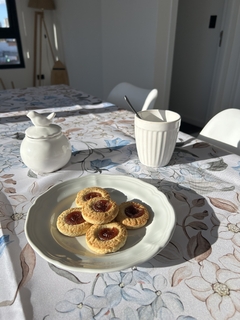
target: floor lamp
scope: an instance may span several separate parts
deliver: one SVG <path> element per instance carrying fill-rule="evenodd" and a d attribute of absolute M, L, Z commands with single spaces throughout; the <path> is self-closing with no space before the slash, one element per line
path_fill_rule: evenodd
<path fill-rule="evenodd" d="M 29 0 L 28 7 L 36 9 L 40 9 L 42 11 L 37 11 L 35 12 L 34 21 L 34 40 L 33 67 L 33 86 L 36 86 L 37 80 L 37 57 L 39 58 L 38 65 L 38 85 L 41 85 L 42 65 L 42 33 L 43 27 L 44 27 L 49 45 L 54 62 L 55 62 L 55 59 L 48 33 L 44 18 L 44 10 L 54 10 L 55 6 L 53 0 Z"/>

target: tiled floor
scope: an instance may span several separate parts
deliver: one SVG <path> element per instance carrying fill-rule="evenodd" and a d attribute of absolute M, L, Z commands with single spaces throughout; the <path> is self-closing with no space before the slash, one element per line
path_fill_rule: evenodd
<path fill-rule="evenodd" d="M 182 122 L 181 125 L 180 130 L 185 133 L 187 133 L 191 135 L 196 136 L 198 135 L 202 128 L 185 122 Z"/>

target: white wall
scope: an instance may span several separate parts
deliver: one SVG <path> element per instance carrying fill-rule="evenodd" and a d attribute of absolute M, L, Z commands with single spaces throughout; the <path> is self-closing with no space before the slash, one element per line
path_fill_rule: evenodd
<path fill-rule="evenodd" d="M 174 54 L 172 80 L 171 87 L 169 108 L 181 114 L 183 120 L 202 127 L 206 122 L 207 113 L 208 109 L 215 64 L 218 50 L 219 50 L 219 36 L 221 29 L 221 24 L 224 5 L 224 0 L 179 0 L 179 4 L 177 24 L 176 40 Z M 214 29 L 209 28 L 210 15 L 217 15 L 217 23 Z"/>
<path fill-rule="evenodd" d="M 145 0 L 106 0 L 102 2 L 102 46 L 104 95 L 106 96 L 113 87 L 120 82 L 124 81 L 129 82 L 141 87 L 149 88 L 154 86 L 154 66 L 156 47 L 156 41 L 158 14 L 158 0 L 153 0 L 149 1 L 147 6 Z"/>
<path fill-rule="evenodd" d="M 55 51 L 56 55 L 65 65 L 69 75 L 70 86 L 105 99 L 113 86 L 122 81 L 127 81 L 146 88 L 158 87 L 159 93 L 157 108 L 168 108 L 168 103 L 174 41 L 178 0 L 153 0 L 149 1 L 143 0 L 55 0 L 56 10 L 52 11 L 45 11 L 45 20 L 53 43 L 51 22 L 56 25 L 59 49 Z M 17 1 L 17 9 L 26 65 L 26 69 L 2 70 L 1 74 L 6 86 L 10 88 L 10 84 L 13 79 L 16 87 L 23 87 L 32 86 L 33 60 L 33 42 L 34 10 L 27 7 L 28 0 Z M 42 85 L 50 84 L 50 74 L 53 64 L 47 41 L 44 41 L 42 72 L 46 78 Z M 30 51 L 30 59 L 26 58 L 26 51 Z M 24 28 L 22 16 L 25 17 L 26 28 Z"/>
<path fill-rule="evenodd" d="M 60 52 L 63 52 L 63 55 L 59 57 L 65 65 L 69 75 L 70 85 L 75 88 L 101 97 L 103 88 L 102 83 L 102 56 L 101 7 L 101 1 L 91 0 L 73 0 L 69 1 L 63 0 L 55 0 L 56 7 L 55 18 L 60 40 Z"/>
<path fill-rule="evenodd" d="M 70 80 L 70 85 L 78 89 L 88 92 L 105 99 L 112 88 L 121 81 L 128 81 L 146 88 L 156 87 L 159 91 L 158 108 L 168 108 L 168 103 L 175 32 L 178 0 L 120 0 L 72 0 L 68 3 L 64 0 L 56 0 L 56 14 L 63 40 L 63 48 Z"/>
<path fill-rule="evenodd" d="M 177 20 L 178 4 L 178 0 L 160 0 L 158 8 L 158 22 L 156 40 L 155 64 L 154 66 L 155 78 L 154 82 L 155 86 L 158 90 L 158 97 L 156 105 L 158 109 L 169 109 L 169 102 L 170 92 L 172 77 L 173 59 L 175 43 L 176 26 Z"/>
<path fill-rule="evenodd" d="M 224 20 L 223 18 L 222 29 L 224 30 L 221 49 L 218 53 L 215 69 L 213 83 L 210 97 L 208 111 L 206 120 L 208 120 L 217 113 L 228 108 L 233 108 L 240 109 L 240 40 L 239 36 L 240 24 L 240 5 L 239 0 L 227 0 L 225 3 Z"/>

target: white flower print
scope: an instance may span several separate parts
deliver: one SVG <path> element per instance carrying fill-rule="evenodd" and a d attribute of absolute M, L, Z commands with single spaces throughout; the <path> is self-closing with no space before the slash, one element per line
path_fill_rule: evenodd
<path fill-rule="evenodd" d="M 214 226 L 211 231 L 211 234 L 216 236 L 216 235 L 220 238 L 227 240 L 231 240 L 234 244 L 240 247 L 240 216 L 239 214 L 235 215 L 230 215 L 227 217 L 221 214 L 218 214 L 218 218 L 221 222 L 220 226 L 218 221 L 217 223 L 213 218 L 212 221 L 214 224 Z M 216 232 L 216 229 L 218 229 L 218 232 Z"/>
<path fill-rule="evenodd" d="M 66 316 L 66 319 L 70 320 L 71 319 L 78 319 L 82 320 L 89 319 L 93 319 L 94 315 L 93 309 L 99 309 L 103 308 L 106 304 L 106 298 L 92 295 L 85 297 L 85 293 L 80 289 L 75 288 L 70 290 L 66 292 L 65 296 L 65 300 L 63 300 L 57 303 L 56 307 L 56 311 Z"/>
<path fill-rule="evenodd" d="M 196 298 L 205 303 L 207 308 L 214 319 L 219 320 L 225 320 L 229 319 L 234 316 L 236 312 L 240 312 L 240 280 L 239 275 L 231 271 L 226 269 L 222 269 L 216 264 L 207 260 L 204 260 L 200 268 L 201 277 L 195 276 L 189 279 L 185 280 L 185 282 L 190 289 L 192 293 Z"/>

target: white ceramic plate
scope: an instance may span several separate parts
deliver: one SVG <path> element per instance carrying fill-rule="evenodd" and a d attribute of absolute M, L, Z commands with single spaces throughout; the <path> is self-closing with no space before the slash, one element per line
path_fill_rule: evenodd
<path fill-rule="evenodd" d="M 159 191 L 153 186 L 138 179 L 119 175 L 89 175 L 81 178 L 73 179 L 56 185 L 40 196 L 31 207 L 28 212 L 25 228 L 25 232 L 28 242 L 37 253 L 44 259 L 58 267 L 64 269 L 71 271 L 92 272 L 108 272 L 126 269 L 126 268 L 138 265 L 150 259 L 166 246 L 171 238 L 174 231 L 176 222 L 174 210 L 163 193 Z M 125 245 L 117 252 L 104 255 L 97 255 L 91 252 L 88 248 L 85 241 L 85 236 L 73 238 L 62 235 L 56 228 L 56 221 L 59 214 L 68 208 L 74 206 L 74 202 L 77 192 L 83 188 L 97 186 L 105 188 L 110 192 L 111 198 L 119 204 L 125 201 L 135 200 L 146 205 L 149 210 L 151 218 L 145 227 L 135 230 L 128 230 L 128 238 Z"/>

